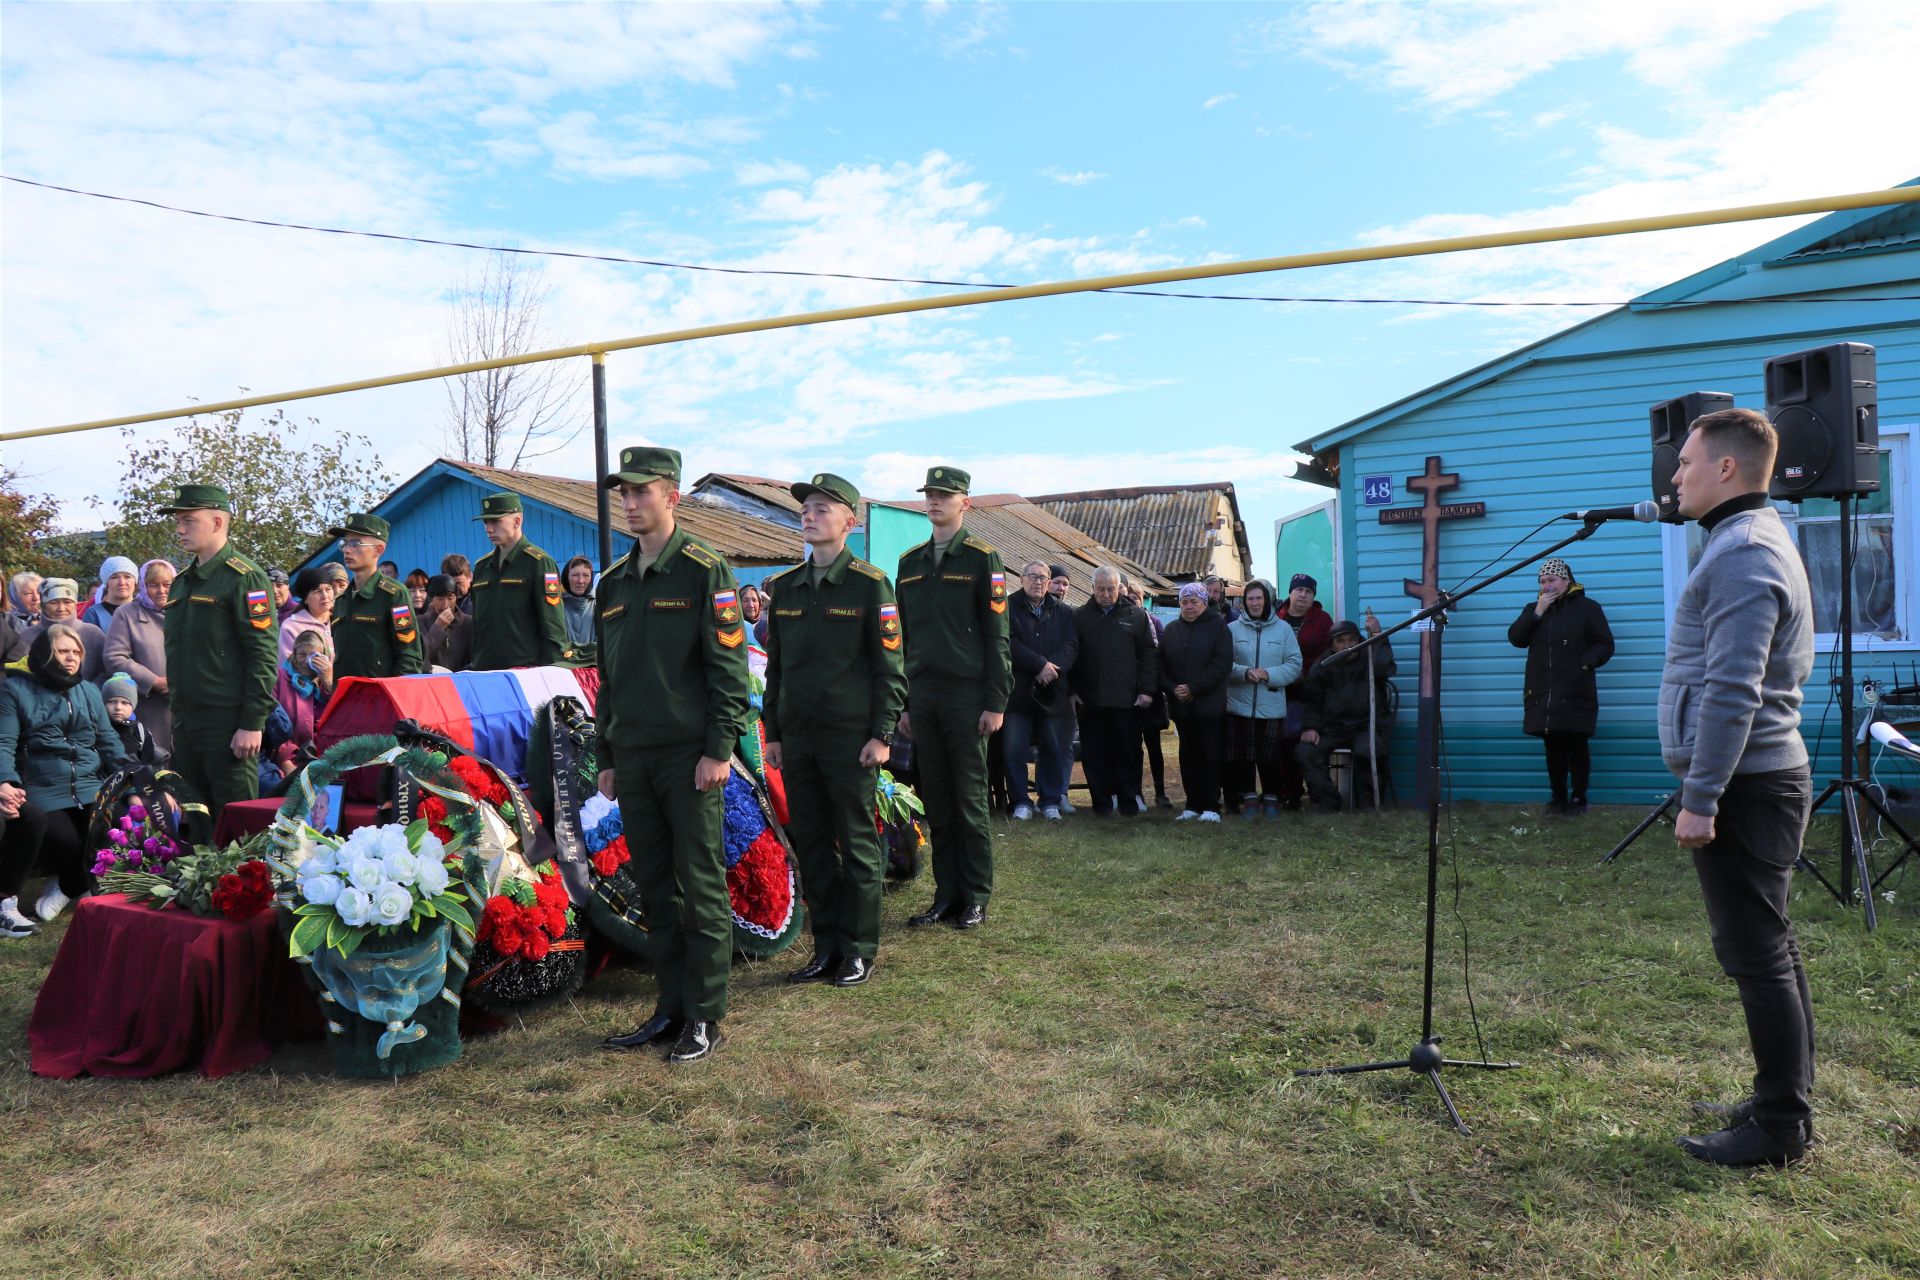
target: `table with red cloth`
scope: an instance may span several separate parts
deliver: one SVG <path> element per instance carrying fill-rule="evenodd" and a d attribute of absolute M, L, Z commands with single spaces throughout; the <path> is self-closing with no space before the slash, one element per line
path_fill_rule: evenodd
<path fill-rule="evenodd" d="M 214 831 L 214 847 L 225 849 L 230 843 L 241 841 L 270 827 L 283 804 L 282 798 L 262 798 L 251 800 L 229 802 L 223 809 Z M 377 823 L 378 807 L 371 803 L 348 801 L 343 803 L 338 833 L 343 836 L 362 827 Z"/>
<path fill-rule="evenodd" d="M 27 1024 L 32 1070 L 42 1076 L 148 1077 L 191 1067 L 211 1078 L 245 1070 L 265 1062 L 285 1038 L 323 1032 L 323 1022 L 315 999 L 289 954 L 271 909 L 240 922 L 196 916 L 180 909 L 153 909 L 116 894 L 81 899 Z"/>

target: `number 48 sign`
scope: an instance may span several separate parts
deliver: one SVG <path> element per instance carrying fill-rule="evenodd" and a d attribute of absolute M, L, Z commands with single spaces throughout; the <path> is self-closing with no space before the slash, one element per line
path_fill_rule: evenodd
<path fill-rule="evenodd" d="M 1394 498 L 1394 488 L 1392 475 L 1369 475 L 1362 478 L 1363 501 L 1365 505 L 1390 505 Z"/>

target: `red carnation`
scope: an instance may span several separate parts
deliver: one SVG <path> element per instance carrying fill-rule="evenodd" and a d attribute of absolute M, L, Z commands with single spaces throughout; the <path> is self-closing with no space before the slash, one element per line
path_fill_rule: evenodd
<path fill-rule="evenodd" d="M 564 934 L 568 928 L 565 908 L 547 907 L 545 911 L 544 926 L 547 933 L 553 937 L 557 938 Z"/>
<path fill-rule="evenodd" d="M 612 874 L 626 860 L 617 854 L 615 847 L 610 844 L 591 856 L 591 864 L 596 875 L 603 877 Z"/>
<path fill-rule="evenodd" d="M 520 954 L 525 958 L 532 961 L 538 961 L 545 958 L 550 948 L 550 942 L 546 934 L 537 930 L 526 934 L 519 948 Z"/>
<path fill-rule="evenodd" d="M 521 951 L 524 944 L 524 936 L 517 925 L 504 923 L 497 926 L 488 942 L 503 957 L 511 956 Z"/>

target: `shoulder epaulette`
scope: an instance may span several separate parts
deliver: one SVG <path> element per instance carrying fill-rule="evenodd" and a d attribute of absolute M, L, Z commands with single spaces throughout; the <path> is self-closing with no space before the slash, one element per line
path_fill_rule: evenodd
<path fill-rule="evenodd" d="M 631 552 L 620 556 L 607 567 L 602 576 L 613 573 L 627 563 L 631 556 Z"/>
<path fill-rule="evenodd" d="M 402 594 L 404 589 L 392 578 L 384 576 L 377 580 L 378 584 L 377 589 L 390 596 L 396 596 Z"/>
<path fill-rule="evenodd" d="M 242 574 L 253 572 L 264 572 L 242 556 L 236 554 L 228 557 L 226 562 L 229 567 Z"/>
<path fill-rule="evenodd" d="M 524 543 L 522 548 L 525 554 L 534 559 L 543 559 L 551 561 L 552 557 L 540 547 L 530 543 Z"/>
<path fill-rule="evenodd" d="M 690 538 L 682 544 L 682 553 L 703 567 L 708 568 L 716 567 L 721 561 L 717 553 Z"/>
<path fill-rule="evenodd" d="M 793 566 L 770 576 L 766 581 L 769 586 L 787 577 L 798 573 L 807 567 L 807 562 L 803 561 L 800 565 Z"/>
<path fill-rule="evenodd" d="M 991 545 L 970 535 L 965 540 L 964 545 L 984 553 L 997 554 L 997 549 Z"/>
<path fill-rule="evenodd" d="M 849 566 L 853 571 L 871 579 L 884 580 L 886 575 L 877 566 L 856 557 L 850 560 Z"/>

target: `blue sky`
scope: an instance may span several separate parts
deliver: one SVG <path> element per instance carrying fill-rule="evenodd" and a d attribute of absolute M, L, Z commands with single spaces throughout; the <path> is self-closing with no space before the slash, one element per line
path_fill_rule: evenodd
<path fill-rule="evenodd" d="M 599 6 L 7 5 L 0 13 L 0 168 L 22 177 L 253 217 L 721 265 L 1018 282 L 1876 188 L 1920 174 L 1906 86 L 1920 60 L 1920 17 L 1890 4 L 1751 0 L 1737 4 L 950 4 Z M 1083 296 L 738 338 L 611 357 L 613 440 L 679 446 L 690 469 L 794 475 L 838 469 L 876 496 L 903 496 L 931 460 L 970 466 L 981 491 L 1041 492 L 1167 480 L 1236 482 L 1262 571 L 1270 571 L 1273 518 L 1325 495 L 1290 482 L 1295 442 L 1594 313 L 1570 308 L 1477 311 Z M 431 366 L 443 356 L 449 296 L 473 254 L 217 223 L 6 184 L 0 192 L 4 423 L 13 429 Z M 1772 223 L 1214 282 L 1197 291 L 1408 298 L 1620 300 L 1785 232 Z M 545 326 L 552 345 L 911 295 L 914 286 L 730 276 L 551 261 Z M 445 395 L 431 383 L 305 403 L 311 434 L 370 433 L 398 478 L 444 450 Z M 10 445 L 4 459 L 62 500 L 74 527 L 100 523 L 118 437 Z M 590 474 L 586 434 L 533 469 Z"/>

